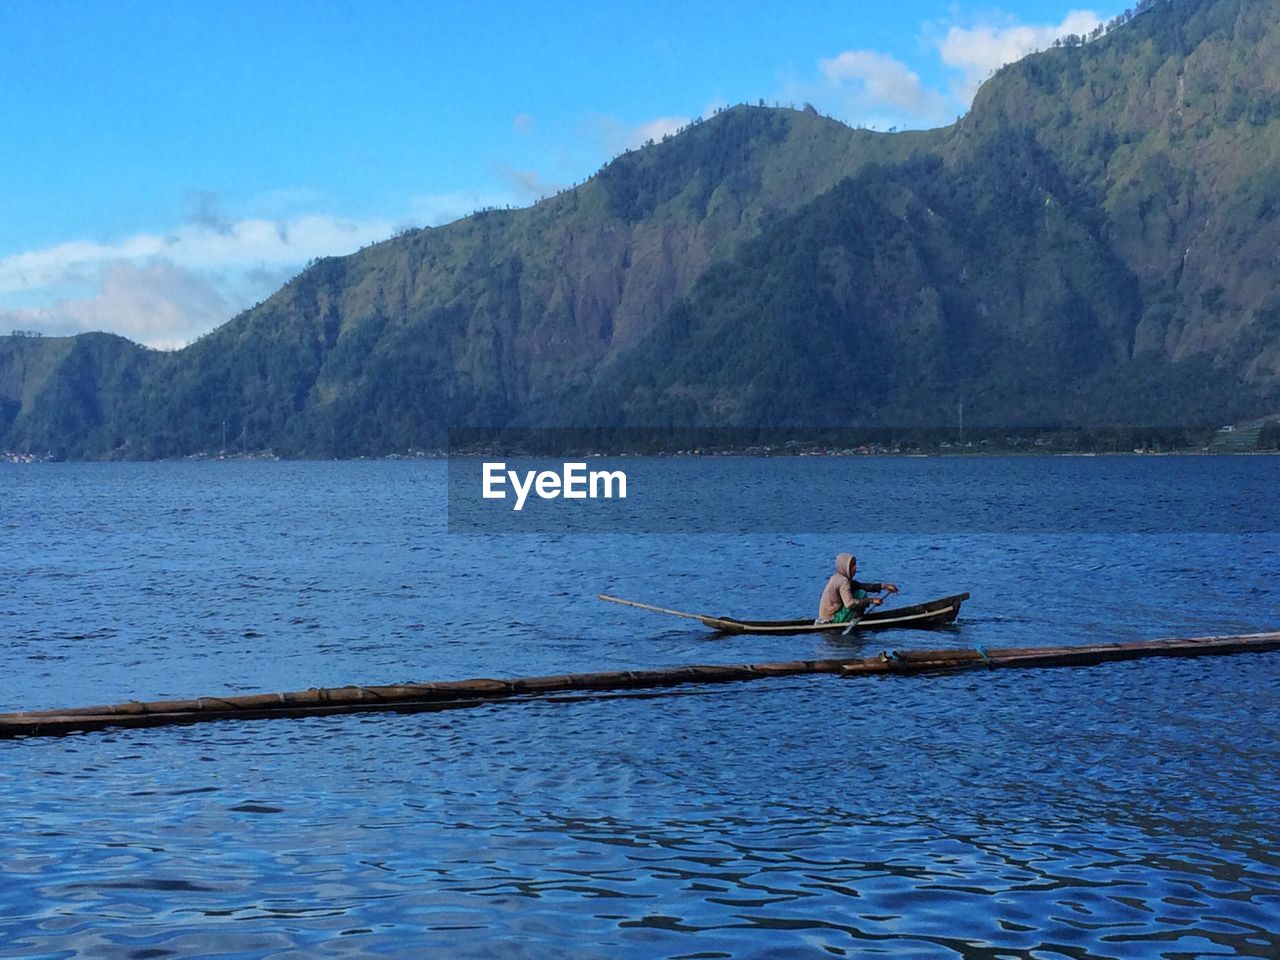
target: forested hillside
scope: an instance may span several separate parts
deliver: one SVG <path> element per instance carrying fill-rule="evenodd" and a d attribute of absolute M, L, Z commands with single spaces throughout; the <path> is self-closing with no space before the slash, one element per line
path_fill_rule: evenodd
<path fill-rule="evenodd" d="M 1061 45 L 1003 69 L 981 89 L 971 111 L 954 126 L 924 133 L 876 134 L 801 111 L 739 106 L 610 163 L 585 184 L 524 210 L 484 212 L 441 228 L 412 231 L 352 255 L 318 262 L 262 304 L 179 352 L 158 355 L 115 337 L 0 338 L 0 449 L 45 449 L 70 457 L 161 457 L 227 450 L 302 456 L 371 455 L 440 447 L 448 427 L 507 424 L 823 426 L 938 424 L 964 399 L 973 422 L 994 425 L 1211 424 L 1280 407 L 1280 0 L 1158 0 L 1105 36 Z"/>

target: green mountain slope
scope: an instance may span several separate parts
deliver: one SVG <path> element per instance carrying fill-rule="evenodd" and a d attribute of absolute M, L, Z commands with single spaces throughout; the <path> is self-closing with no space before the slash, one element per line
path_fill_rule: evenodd
<path fill-rule="evenodd" d="M 874 158 L 894 158 L 912 150 L 913 140 L 890 141 L 800 112 L 738 109 L 701 124 L 662 144 L 624 155 L 583 186 L 525 210 L 482 213 L 440 229 L 416 231 L 345 258 L 325 260 L 258 307 L 166 361 L 124 414 L 144 456 L 160 456 L 219 448 L 224 432 L 247 450 L 268 447 L 290 454 L 352 455 L 441 445 L 446 424 L 502 423 L 570 388 L 587 388 L 599 363 L 641 339 L 711 264 L 731 256 L 738 243 Z"/>
<path fill-rule="evenodd" d="M 1140 281 L 1145 307 L 1134 341 L 1134 353 L 1178 360 L 1206 353 L 1232 366 L 1244 379 L 1261 383 L 1280 379 L 1280 290 L 1275 253 L 1280 246 L 1280 7 L 1272 0 L 1175 0 L 1157 4 L 1121 29 L 1085 46 L 1055 49 L 1006 68 L 981 90 L 971 113 L 960 123 L 950 149 L 959 154 L 984 142 L 996 131 L 1009 127 L 1033 136 L 1078 190 L 1081 202 L 1101 211 L 1111 245 Z"/>
<path fill-rule="evenodd" d="M 97 457 L 121 448 L 129 441 L 120 411 L 132 403 L 143 383 L 163 356 L 116 335 L 90 333 L 72 337 L 0 336 L 0 448 L 42 454 L 52 452 L 60 456 Z"/>
<path fill-rule="evenodd" d="M 911 161 L 857 173 L 702 280 L 685 306 L 664 318 L 647 342 L 608 366 L 576 416 L 598 420 L 617 410 L 631 424 L 934 424 L 946 422 L 959 399 L 966 399 L 971 421 L 999 424 L 1207 424 L 1280 406 L 1280 40 L 1280 3 L 1174 1 L 1154 5 L 1122 28 L 1088 44 L 1059 47 L 1004 69 L 982 89 L 972 109 L 927 161 Z"/>
<path fill-rule="evenodd" d="M 951 422 L 958 399 L 966 400 L 972 422 L 996 425 L 1117 424 L 1177 425 L 1215 420 L 1251 406 L 1225 368 L 1216 371 L 1206 358 L 1157 362 L 1133 352 L 1144 309 L 1140 282 L 1108 241 L 1106 223 L 1096 210 L 1062 200 L 1071 187 L 1036 141 L 1007 130 L 959 163 L 928 157 L 893 166 L 876 166 L 853 176 L 743 249 L 732 262 L 710 269 L 684 304 L 669 312 L 646 341 L 607 366 L 572 419 L 593 423 L 617 421 L 632 425 L 839 426 L 928 426 Z"/>
<path fill-rule="evenodd" d="M 1272 411 L 1280 396 L 1280 0 L 1157 0 L 1123 26 L 1085 44 L 1058 47 L 1005 68 L 982 88 L 969 115 L 942 131 L 888 135 L 857 131 L 807 112 L 740 106 L 612 162 L 586 183 L 525 210 L 484 212 L 442 228 L 409 232 L 348 257 L 320 261 L 269 299 L 183 350 L 162 355 L 113 341 L 24 343 L 0 337 L 0 449 L 46 448 L 67 456 L 169 456 L 229 449 L 311 456 L 375 454 L 439 446 L 449 426 L 518 424 L 895 425 L 945 423 L 961 397 L 977 422 L 1200 424 Z"/>

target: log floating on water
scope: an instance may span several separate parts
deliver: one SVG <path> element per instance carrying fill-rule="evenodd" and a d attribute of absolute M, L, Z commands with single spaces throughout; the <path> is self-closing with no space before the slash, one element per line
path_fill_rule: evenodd
<path fill-rule="evenodd" d="M 145 727 L 221 720 L 304 717 L 379 711 L 417 712 L 475 706 L 497 701 L 575 692 L 596 692 L 744 681 L 808 674 L 830 674 L 842 677 L 949 672 L 974 669 L 1080 666 L 1153 657 L 1223 655 L 1280 649 L 1280 631 L 1245 635 L 1161 640 L 1066 647 L 984 649 L 977 648 L 889 651 L 867 658 L 843 658 L 730 665 L 693 665 L 659 669 L 569 674 L 504 680 L 484 679 L 385 686 L 352 686 L 255 695 L 144 702 L 0 714 L 0 738 L 55 735 L 113 727 Z"/>

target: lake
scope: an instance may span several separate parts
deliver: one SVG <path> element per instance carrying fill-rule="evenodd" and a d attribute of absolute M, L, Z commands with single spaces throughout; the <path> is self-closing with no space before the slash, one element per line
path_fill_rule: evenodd
<path fill-rule="evenodd" d="M 847 680 L 823 676 L 419 714 L 222 723 L 0 742 L 0 792 L 10 821 L 0 840 L 0 957 L 862 957 L 1275 957 L 1280 950 L 1279 654 L 1220 658 L 1150 660 L 1089 668 Z M 0 465 L 0 711 L 339 685 L 863 655 L 889 648 L 1054 645 L 1260 631 L 1280 626 L 1277 457 L 1236 457 L 717 458 L 632 461 L 637 531 L 553 532 L 543 518 L 506 535 L 450 532 L 446 465 L 429 461 Z M 837 551 L 857 552 L 862 577 L 899 582 L 904 604 L 966 590 L 973 596 L 951 628 L 848 637 L 716 637 L 694 623 L 599 603 L 599 591 L 686 610 L 757 618 L 811 616 Z M 715 524 L 688 507 L 692 488 L 733 490 Z M 947 505 L 921 522 L 920 504 Z"/>

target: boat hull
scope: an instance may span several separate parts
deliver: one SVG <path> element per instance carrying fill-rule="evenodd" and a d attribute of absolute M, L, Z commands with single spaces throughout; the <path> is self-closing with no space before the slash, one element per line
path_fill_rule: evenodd
<path fill-rule="evenodd" d="M 951 623 L 956 619 L 963 602 L 969 598 L 969 593 L 955 595 L 904 607 L 872 610 L 852 627 L 852 632 L 894 628 L 931 629 Z M 850 627 L 848 623 L 815 623 L 812 619 L 773 621 L 741 620 L 729 617 L 698 616 L 699 620 L 707 627 L 725 634 L 753 634 L 794 635 L 810 633 L 842 633 Z"/>

